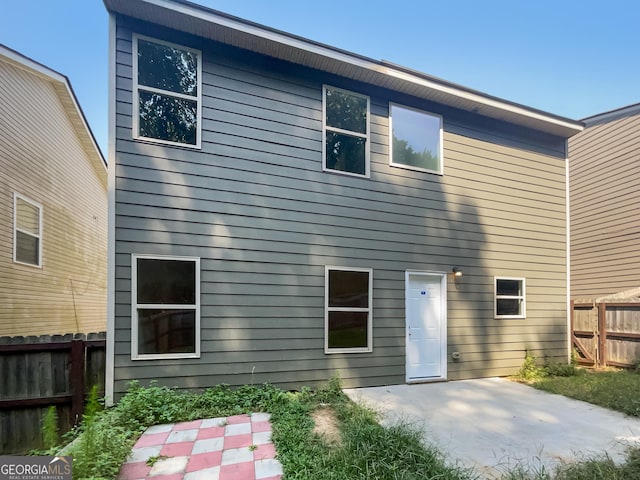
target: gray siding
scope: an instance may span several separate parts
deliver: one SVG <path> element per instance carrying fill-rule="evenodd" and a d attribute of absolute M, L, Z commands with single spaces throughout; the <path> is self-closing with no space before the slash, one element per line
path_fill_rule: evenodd
<path fill-rule="evenodd" d="M 131 140 L 131 25 L 121 18 L 117 32 L 117 93 L 115 393 L 121 393 L 130 379 L 156 379 L 182 388 L 200 388 L 223 382 L 233 384 L 272 382 L 291 388 L 325 381 L 338 370 L 347 386 L 401 383 L 405 380 L 404 274 L 406 270 L 450 271 L 453 265 L 463 268 L 464 276 L 460 285 L 448 284 L 448 352 L 461 351 L 461 360 L 448 366 L 450 379 L 511 374 L 522 364 L 525 346 L 542 356 L 566 358 L 565 154 L 562 140 L 484 119 L 293 66 L 171 33 L 168 39 L 203 50 L 203 138 L 200 152 Z M 199 256 L 201 260 L 202 352 L 201 359 L 137 361 L 130 360 L 131 253 Z M 324 355 L 324 265 L 373 268 L 373 353 Z M 364 93 L 371 97 L 371 179 L 322 172 L 322 83 Z M 391 100 L 444 114 L 444 177 L 388 166 L 388 104 Z M 527 277 L 527 319 L 494 320 L 493 316 L 493 275 Z M 160 37 L 164 31 L 137 25 L 137 32 Z"/>
<path fill-rule="evenodd" d="M 638 210 L 640 173 L 638 173 L 638 153 L 640 146 L 640 107 L 621 115 L 589 124 L 583 132 L 570 140 L 571 218 L 571 294 L 573 298 L 596 298 L 640 287 L 640 259 L 637 254 L 640 237 L 640 214 Z"/>

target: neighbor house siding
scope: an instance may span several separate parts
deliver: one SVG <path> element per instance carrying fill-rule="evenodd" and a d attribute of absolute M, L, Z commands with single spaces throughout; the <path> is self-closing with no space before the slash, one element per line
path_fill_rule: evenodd
<path fill-rule="evenodd" d="M 338 371 L 347 386 L 403 383 L 405 379 L 405 270 L 450 271 L 453 265 L 463 268 L 464 276 L 456 286 L 450 278 L 448 297 L 448 350 L 461 352 L 460 362 L 449 364 L 449 379 L 513 373 L 521 364 L 526 346 L 541 356 L 566 358 L 565 154 L 563 141 L 378 89 L 157 28 L 153 29 L 119 18 L 117 31 L 116 130 L 116 196 L 115 393 L 122 394 L 128 381 L 157 379 L 180 388 L 201 388 L 220 383 L 237 384 L 271 382 L 290 387 L 323 382 Z M 203 50 L 203 118 L 202 151 L 132 141 L 131 69 L 132 26 L 137 32 Z M 131 253 L 192 256 L 201 258 L 201 296 L 202 354 L 200 359 L 131 361 Z M 324 355 L 324 265 L 373 268 L 373 353 Z M 371 97 L 371 179 L 322 172 L 322 84 L 340 87 Z M 389 167 L 388 109 L 389 101 L 421 108 L 444 115 L 444 176 Z M 494 320 L 493 316 L 493 276 L 527 277 L 527 319 Z"/>
<path fill-rule="evenodd" d="M 106 327 L 106 238 L 107 234 L 106 171 L 104 165 L 89 161 L 90 156 L 99 159 L 94 151 L 87 155 L 52 83 L 34 73 L 0 60 L 0 202 L 3 212 L 0 216 L 0 336 L 54 334 L 104 331 Z M 42 264 L 40 268 L 13 262 L 13 200 L 14 192 L 42 205 Z"/>
<path fill-rule="evenodd" d="M 571 190 L 571 298 L 595 298 L 613 294 L 640 287 L 640 258 L 637 254 L 640 243 L 640 213 L 638 209 L 640 176 L 638 168 L 638 154 L 640 146 L 640 105 L 618 115 L 598 117 L 587 121 L 587 128 L 569 141 Z"/>

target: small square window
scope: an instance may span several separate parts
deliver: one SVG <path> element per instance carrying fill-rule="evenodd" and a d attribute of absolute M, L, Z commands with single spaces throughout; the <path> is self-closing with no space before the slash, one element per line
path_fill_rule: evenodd
<path fill-rule="evenodd" d="M 14 262 L 38 267 L 42 267 L 42 206 L 21 195 L 14 192 Z"/>
<path fill-rule="evenodd" d="M 134 35 L 134 138 L 149 139 L 162 143 L 176 144 L 196 147 L 200 147 L 201 125 L 201 55 L 199 51 L 144 37 Z"/>
<path fill-rule="evenodd" d="M 200 275 L 198 258 L 168 257 L 159 257 L 132 255 L 132 359 L 157 358 L 190 358 L 199 356 L 200 321 L 199 314 L 200 310 L 199 289 Z"/>
<path fill-rule="evenodd" d="M 369 176 L 369 98 L 365 96 L 332 87 L 324 86 L 323 91 L 324 119 L 324 154 L 324 170 L 359 176 Z"/>
<path fill-rule="evenodd" d="M 495 318 L 526 318 L 525 278 L 520 278 L 496 277 L 495 282 L 494 309 L 494 314 Z"/>
<path fill-rule="evenodd" d="M 391 144 L 390 153 L 390 165 L 433 173 L 442 174 L 443 170 L 442 127 L 442 117 L 437 115 L 415 109 L 394 104 L 390 104 L 390 140 Z"/>
<path fill-rule="evenodd" d="M 372 351 L 372 299 L 372 269 L 356 269 L 341 267 L 326 267 L 325 272 L 325 353 L 347 353 L 368 352 Z"/>

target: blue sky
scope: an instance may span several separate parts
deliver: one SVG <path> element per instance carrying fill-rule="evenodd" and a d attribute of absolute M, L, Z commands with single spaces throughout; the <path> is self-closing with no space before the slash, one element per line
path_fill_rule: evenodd
<path fill-rule="evenodd" d="M 640 16 L 640 2 L 632 0 L 326 0 L 322 2 L 305 0 L 197 0 L 199 4 L 376 59 L 385 59 L 483 92 L 559 115 L 577 119 L 640 101 L 640 37 L 637 23 Z M 105 155 L 107 142 L 107 91 L 108 17 L 101 0 L 21 0 L 3 2 L 0 18 L 0 42 L 64 74 L 69 78 L 92 129 Z"/>

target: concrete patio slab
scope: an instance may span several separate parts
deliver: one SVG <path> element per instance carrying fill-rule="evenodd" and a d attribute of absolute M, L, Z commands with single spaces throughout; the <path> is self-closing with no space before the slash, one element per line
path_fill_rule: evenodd
<path fill-rule="evenodd" d="M 352 389 L 344 390 L 351 399 L 371 407 L 383 414 L 383 424 L 405 420 L 424 429 L 426 442 L 437 445 L 450 461 L 473 467 L 480 474 L 488 478 L 496 477 L 511 467 L 522 465 L 531 469 L 552 468 L 560 461 L 573 461 L 582 456 L 607 453 L 616 460 L 622 460 L 627 446 L 640 444 L 640 419 L 634 418 L 583 402 L 544 392 L 506 379 L 491 378 L 474 380 Z"/>

